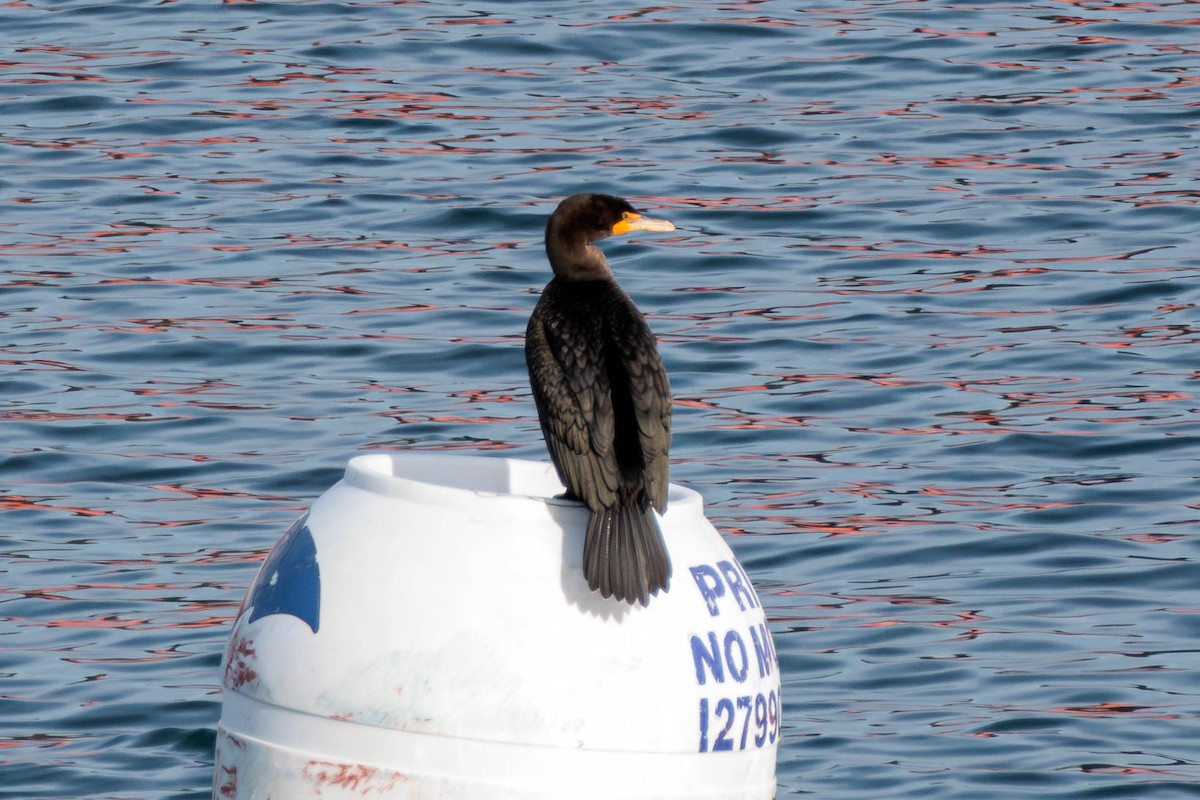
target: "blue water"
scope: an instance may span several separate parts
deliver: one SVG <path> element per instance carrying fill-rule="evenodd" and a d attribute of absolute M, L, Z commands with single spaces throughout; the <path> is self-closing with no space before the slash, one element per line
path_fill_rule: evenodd
<path fill-rule="evenodd" d="M 740 0 L 641 7 L 595 2 L 97 2 L 18 0 L 0 6 L 0 779 L 3 798 L 208 798 L 219 697 L 218 658 L 247 585 L 270 546 L 357 452 L 411 449 L 545 459 L 520 351 L 525 322 L 548 275 L 540 240 L 545 217 L 561 196 L 587 189 L 623 194 L 679 229 L 605 245 L 619 276 L 657 331 L 677 399 L 672 479 L 696 488 L 760 589 L 783 667 L 786 718 L 779 760 L 780 798 L 1200 798 L 1200 520 L 1197 343 L 1200 333 L 1200 9 L 1192 2 L 831 0 L 814 4 Z"/>

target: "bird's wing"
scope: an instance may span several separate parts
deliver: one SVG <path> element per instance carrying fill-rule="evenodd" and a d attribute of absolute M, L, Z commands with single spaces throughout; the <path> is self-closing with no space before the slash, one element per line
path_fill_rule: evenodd
<path fill-rule="evenodd" d="M 669 479 L 669 451 L 671 440 L 671 422 L 672 400 L 667 373 L 659 355 L 655 338 L 635 305 L 625 297 L 626 302 L 615 304 L 610 332 L 620 363 L 627 375 L 644 463 L 649 500 L 660 513 L 665 512 Z"/>
<path fill-rule="evenodd" d="M 601 340 L 602 320 L 594 318 L 584 320 L 548 319 L 540 302 L 527 327 L 525 350 L 531 385 L 544 437 L 560 478 L 569 491 L 594 509 L 615 505 L 619 481 L 619 470 L 614 449 L 613 418 L 608 377 L 605 370 Z"/>

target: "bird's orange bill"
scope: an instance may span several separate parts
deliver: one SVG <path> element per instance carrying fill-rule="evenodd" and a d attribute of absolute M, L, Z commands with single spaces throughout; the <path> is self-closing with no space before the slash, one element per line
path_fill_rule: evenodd
<path fill-rule="evenodd" d="M 621 220 L 612 226 L 612 234 L 619 235 L 635 231 L 656 231 L 660 232 L 675 231 L 675 226 L 670 221 L 645 217 L 636 213 L 626 212 Z"/>

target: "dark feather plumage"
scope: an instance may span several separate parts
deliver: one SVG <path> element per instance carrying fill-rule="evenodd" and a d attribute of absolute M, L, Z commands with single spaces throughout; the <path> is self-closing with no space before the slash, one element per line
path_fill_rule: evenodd
<path fill-rule="evenodd" d="M 592 242 L 622 230 L 667 230 L 666 224 L 640 218 L 624 199 L 579 194 L 562 202 L 547 226 L 546 247 L 556 275 L 545 288 L 528 324 L 525 349 L 532 389 L 548 450 L 565 487 L 592 510 L 584 543 L 583 567 L 589 586 L 606 597 L 647 604 L 649 596 L 670 585 L 671 565 L 654 510 L 666 511 L 669 465 L 671 398 L 668 380 L 653 336 L 636 306 L 616 283 L 604 257 Z"/>

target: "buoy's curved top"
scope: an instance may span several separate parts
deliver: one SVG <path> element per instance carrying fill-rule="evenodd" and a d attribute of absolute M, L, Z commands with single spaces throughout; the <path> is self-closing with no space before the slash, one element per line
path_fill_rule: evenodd
<path fill-rule="evenodd" d="M 550 462 L 420 452 L 416 453 L 376 453 L 357 456 L 350 459 L 344 475 L 345 482 L 360 489 L 384 496 L 407 498 L 442 505 L 460 505 L 478 496 L 502 497 L 514 501 L 582 508 L 582 503 L 557 497 L 565 491 Z M 696 491 L 671 483 L 668 493 L 668 507 L 702 507 L 702 498 Z"/>

